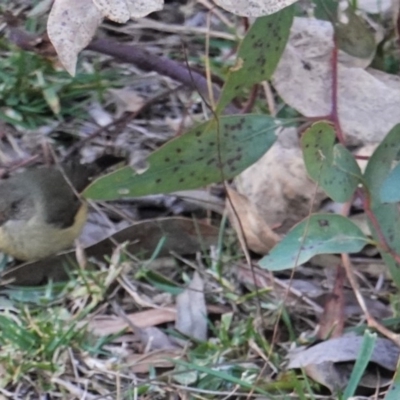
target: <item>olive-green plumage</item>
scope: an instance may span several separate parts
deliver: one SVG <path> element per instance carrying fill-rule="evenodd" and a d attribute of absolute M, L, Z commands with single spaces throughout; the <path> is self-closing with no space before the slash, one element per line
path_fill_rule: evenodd
<path fill-rule="evenodd" d="M 98 170 L 98 166 L 94 164 L 88 165 L 71 165 L 62 166 L 62 172 L 56 167 L 39 167 L 26 170 L 0 182 L 0 251 L 10 255 L 19 260 L 37 260 L 48 256 L 70 247 L 81 232 L 87 218 L 87 205 L 75 194 L 80 192 L 89 184 L 92 177 Z M 71 187 L 70 182 L 76 190 L 74 191 Z M 64 176 L 68 177 L 69 184 Z"/>

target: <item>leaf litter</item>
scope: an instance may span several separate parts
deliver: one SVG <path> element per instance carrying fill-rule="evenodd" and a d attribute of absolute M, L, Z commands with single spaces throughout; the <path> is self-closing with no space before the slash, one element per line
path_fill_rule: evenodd
<path fill-rule="evenodd" d="M 194 357 L 187 349 L 171 350 L 169 333 L 177 316 L 173 296 L 182 291 L 179 309 L 186 328 L 176 328 L 190 337 L 195 332 L 201 332 L 200 342 L 208 337 L 223 343 L 225 333 L 234 336 L 225 350 L 227 356 L 212 359 L 210 366 L 229 359 L 243 361 L 234 351 L 233 342 L 245 353 L 245 360 L 259 364 L 260 360 L 247 345 L 246 332 L 240 322 L 255 323 L 256 294 L 267 307 L 266 315 L 274 317 L 280 303 L 284 301 L 288 308 L 292 325 L 303 339 L 309 339 L 331 299 L 330 295 L 335 282 L 336 260 L 315 257 L 296 270 L 294 281 L 285 270 L 276 276 L 257 268 L 255 277 L 249 269 L 234 261 L 236 254 L 219 257 L 219 249 L 212 247 L 213 260 L 186 258 L 182 261 L 168 255 L 151 275 L 148 271 L 150 265 L 135 258 L 125 258 L 129 252 L 136 255 L 137 251 L 125 252 L 123 246 L 117 255 L 124 266 L 109 277 L 101 276 L 109 285 L 99 298 L 107 298 L 103 304 L 99 302 L 83 320 L 94 335 L 104 339 L 114 334 L 119 336 L 105 346 L 109 353 L 106 357 L 81 353 L 72 360 L 80 373 L 89 377 L 96 371 L 90 387 L 91 392 L 106 395 L 106 387 L 115 383 L 115 369 L 129 382 L 140 380 L 145 385 L 149 372 L 175 368 L 174 358 Z M 264 157 L 267 161 L 262 161 L 247 170 L 237 181 L 243 207 L 237 207 L 240 216 L 247 215 L 251 222 L 244 236 L 254 236 L 253 250 L 261 255 L 265 252 L 258 241 L 264 234 L 273 242 L 313 210 L 318 210 L 325 197 L 307 176 L 302 160 L 298 137 L 294 130 L 285 130 L 279 136 L 278 141 Z M 92 158 L 105 148 L 113 147 L 131 154 L 137 151 L 144 156 L 178 133 L 179 121 L 185 126 L 202 119 L 202 102 L 195 94 L 183 91 L 176 95 L 172 93 L 120 128 L 100 133 L 80 149 L 82 158 Z M 109 117 L 117 119 L 122 112 L 136 113 L 153 95 L 177 86 L 169 79 L 142 72 L 130 65 L 117 65 L 127 78 L 116 90 L 125 89 L 133 74 L 135 79 L 130 93 L 108 91 L 103 115 L 91 113 L 92 121 L 65 121 L 49 127 L 28 150 L 22 139 L 28 132 L 20 129 L 9 137 L 16 139 L 5 152 L 13 161 L 35 152 L 41 145 L 42 140 L 53 141 L 53 134 L 61 131 L 61 136 L 82 140 L 92 135 Z M 305 115 L 318 115 L 328 111 L 329 100 L 326 94 L 325 80 L 322 84 L 323 92 L 306 92 L 298 81 L 286 83 L 287 74 L 296 77 L 289 68 L 298 68 L 298 54 L 305 55 L 316 73 L 326 76 L 329 43 L 321 44 L 314 39 L 327 28 L 307 21 L 316 31 L 312 44 L 304 41 L 308 34 L 307 29 L 298 31 L 295 21 L 290 45 L 296 48 L 296 56 L 284 54 L 274 78 L 275 89 L 284 100 Z M 390 286 L 375 269 L 376 260 L 372 260 L 361 252 L 358 258 L 364 291 L 369 294 L 369 308 L 379 316 L 392 316 L 390 306 L 378 300 L 390 291 Z M 366 128 L 361 132 L 361 122 L 365 116 L 361 106 L 354 121 L 349 121 L 345 111 L 341 118 L 351 140 L 358 144 L 376 140 L 385 130 L 369 118 L 365 120 Z M 393 76 L 360 68 L 350 71 L 342 66 L 343 74 L 354 80 L 366 76 L 366 81 L 388 90 L 388 101 L 395 105 L 397 85 Z M 162 52 L 181 49 L 176 39 L 182 32 L 177 30 L 166 34 L 158 24 L 158 32 L 143 29 L 142 35 L 151 35 L 150 45 Z M 138 205 L 138 215 L 123 201 L 110 209 L 102 209 L 102 224 L 116 228 L 117 214 L 141 219 L 149 211 Z M 360 339 L 346 339 L 342 342 L 325 341 L 331 349 L 343 349 L 343 358 L 328 356 L 333 352 L 326 350 L 326 362 L 354 362 L 355 356 L 348 349 L 357 349 Z M 82 396 L 84 392 L 78 380 L 74 381 L 73 374 L 56 372 L 51 381 L 73 395 Z M 356 324 L 363 320 L 360 310 L 348 290 L 344 295 L 346 321 Z M 279 342 L 285 354 L 293 340 L 283 328 Z M 194 265 L 205 279 L 193 288 L 184 284 L 192 281 Z M 197 252 L 216 244 L 217 231 L 212 231 L 213 241 L 204 247 L 200 240 L 195 240 L 195 248 L 189 252 Z M 76 298 L 76 291 L 63 306 L 82 309 L 82 298 Z M 80 273 L 86 286 L 95 285 L 96 279 L 90 280 L 90 270 L 81 269 Z M 118 316 L 111 306 L 111 298 L 117 298 L 126 316 Z M 393 363 L 388 367 L 383 356 L 374 354 L 374 360 L 384 368 L 393 369 Z M 174 230 L 178 244 L 187 237 L 179 228 Z M 234 238 L 228 235 L 226 248 L 238 247 Z M 192 57 L 201 47 L 194 42 L 188 52 Z M 220 213 L 222 209 L 215 206 L 200 218 L 210 218 L 210 211 Z M 136 28 L 119 32 L 131 39 Z M 161 239 L 159 235 L 148 247 L 154 250 Z M 334 391 L 334 383 L 315 379 Z M 130 104 L 121 104 L 115 93 L 121 94 Z M 139 334 L 139 339 L 125 317 L 131 319 Z M 193 383 L 199 378 L 196 374 L 184 379 Z M 307 361 L 300 365 L 310 371 L 313 367 Z M 296 37 L 303 39 L 303 47 L 297 48 Z M 390 104 L 382 104 L 382 112 L 390 111 Z M 264 337 L 271 339 L 269 324 Z M 371 102 L 368 96 L 355 103 Z M 103 57 L 98 58 L 105 65 L 111 61 Z M 212 330 L 215 323 L 220 330 L 219 335 Z M 97 265 L 104 275 L 105 263 Z M 310 97 L 299 96 L 299 92 L 311 93 Z M 290 84 L 294 99 L 286 92 Z M 164 213 L 171 213 L 172 207 L 164 207 Z M 220 193 L 220 187 L 213 186 L 214 193 Z M 230 323 L 229 314 L 233 314 L 236 320 Z M 370 89 L 376 93 L 377 86 L 372 85 Z M 151 218 L 159 214 L 152 209 Z M 224 267 L 223 275 L 220 270 L 222 259 Z M 34 282 L 33 277 L 27 280 L 28 285 Z M 213 314 L 210 310 L 218 307 L 218 312 Z M 379 84 L 370 80 L 371 76 L 378 80 Z M 169 297 L 157 296 L 171 292 Z M 261 291 L 255 294 L 255 284 Z M 218 26 L 213 19 L 213 30 Z M 262 246 L 268 240 L 261 239 Z M 289 366 L 299 367 L 300 363 Z"/>

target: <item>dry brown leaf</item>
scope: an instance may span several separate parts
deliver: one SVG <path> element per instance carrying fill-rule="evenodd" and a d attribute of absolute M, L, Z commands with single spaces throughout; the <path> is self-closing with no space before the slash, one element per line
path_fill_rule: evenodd
<path fill-rule="evenodd" d="M 61 63 L 69 73 L 73 76 L 75 75 L 77 57 L 79 52 L 89 44 L 91 40 L 102 20 L 102 15 L 98 8 L 93 4 L 91 0 L 86 1 L 76 0 L 55 0 L 48 19 L 47 29 L 50 40 L 55 48 Z"/>
<path fill-rule="evenodd" d="M 195 272 L 191 282 L 185 290 L 177 296 L 176 302 L 177 310 L 177 318 L 175 324 L 175 328 L 184 334 L 199 340 L 207 340 L 207 311 L 204 294 L 204 283 L 199 274 Z"/>
<path fill-rule="evenodd" d="M 147 328 L 174 321 L 176 320 L 177 312 L 175 308 L 158 308 L 139 312 L 127 314 L 127 318 L 131 320 L 135 325 L 141 328 Z M 100 315 L 92 319 L 88 324 L 88 328 L 95 336 L 103 336 L 115 334 L 129 327 L 128 323 L 121 317 L 117 317 L 113 315 Z M 222 314 L 231 310 L 227 307 L 216 305 L 210 305 L 206 308 L 209 313 Z"/>
<path fill-rule="evenodd" d="M 254 0 L 249 2 L 248 0 L 213 0 L 218 6 L 234 14 L 247 17 L 257 17 L 272 14 L 296 2 L 298 0 Z"/>
<path fill-rule="evenodd" d="M 163 9 L 164 0 L 149 0 L 143 1 L 131 0 L 127 0 L 127 2 L 131 18 L 141 18 L 147 15 L 152 12 L 153 12 Z"/>
<path fill-rule="evenodd" d="M 108 90 L 111 94 L 115 100 L 116 106 L 115 118 L 117 119 L 121 117 L 125 112 L 135 112 L 139 110 L 145 104 L 145 99 L 140 95 L 131 87 L 127 87 L 120 89 L 110 89 Z"/>
<path fill-rule="evenodd" d="M 305 167 L 296 129 L 290 128 L 282 131 L 278 136 L 278 140 L 262 158 L 241 174 L 235 180 L 239 193 L 245 195 L 254 206 L 261 217 L 267 225 L 274 228 L 277 233 L 285 233 L 295 224 L 307 216 L 313 211 L 318 209 L 321 201 L 327 197 L 322 190 L 316 190 L 316 184 L 308 177 Z"/>
<path fill-rule="evenodd" d="M 139 354 L 133 354 L 127 357 L 127 364 L 129 364 L 131 369 L 134 373 L 147 373 L 152 368 L 167 368 L 174 367 L 175 364 L 170 360 L 173 359 L 181 358 L 183 351 L 181 350 L 164 350 L 160 351 L 155 351 L 143 355 Z"/>
<path fill-rule="evenodd" d="M 138 327 L 135 329 L 146 352 L 150 351 L 159 350 L 167 350 L 181 348 L 176 342 L 160 329 L 155 327 L 141 328 Z"/>
<path fill-rule="evenodd" d="M 175 321 L 176 315 L 176 310 L 169 308 L 164 308 L 160 309 L 152 309 L 140 312 L 128 314 L 127 318 L 131 320 L 136 326 L 143 328 L 152 327 L 161 324 Z M 104 336 L 118 333 L 122 330 L 129 327 L 128 323 L 123 318 L 110 315 L 102 315 L 95 318 L 89 322 L 88 329 L 94 334 L 98 336 Z"/>
<path fill-rule="evenodd" d="M 105 17 L 115 22 L 121 23 L 125 23 L 131 18 L 141 18 L 151 13 L 163 9 L 164 0 L 148 0 L 140 2 L 136 0 L 93 0 L 93 1 L 99 9 L 103 15 Z"/>
<path fill-rule="evenodd" d="M 127 0 L 93 0 L 93 2 L 102 14 L 105 17 L 115 22 L 124 23 L 128 21 L 130 17 L 129 9 L 127 4 Z"/>
<path fill-rule="evenodd" d="M 332 393 L 345 389 L 348 378 L 345 374 L 343 374 L 341 368 L 335 368 L 335 363 L 327 361 L 316 364 L 310 364 L 305 366 L 304 369 L 306 375 L 310 377 L 315 381 L 329 388 Z"/>
<path fill-rule="evenodd" d="M 304 349 L 297 349 L 291 352 L 288 369 L 299 368 L 303 368 L 309 376 L 330 389 L 333 392 L 339 388 L 344 388 L 348 382 L 353 364 L 359 355 L 359 351 L 363 340 L 362 336 L 347 336 L 325 341 Z M 388 339 L 377 338 L 373 352 L 370 361 L 389 371 L 395 371 L 400 353 L 398 347 Z M 380 384 L 387 385 L 386 380 L 383 380 Z"/>
<path fill-rule="evenodd" d="M 267 254 L 276 243 L 280 241 L 280 236 L 273 231 L 259 213 L 255 205 L 250 202 L 247 197 L 237 192 L 232 189 L 228 188 L 229 199 L 227 199 L 226 203 L 229 219 L 240 239 L 243 233 L 245 240 L 245 244 L 253 251 L 260 254 Z"/>
<path fill-rule="evenodd" d="M 74 77 L 76 70 L 76 63 L 78 54 L 82 50 L 89 44 L 102 20 L 105 17 L 120 23 L 125 23 L 131 18 L 140 18 L 145 16 L 152 12 L 162 9 L 163 5 L 163 0 L 148 0 L 144 2 L 139 2 L 135 0 L 54 0 L 53 6 L 49 15 L 47 26 L 48 35 L 57 53 L 61 63 L 70 74 Z"/>
<path fill-rule="evenodd" d="M 331 63 L 333 44 L 333 29 L 331 23 L 307 18 L 295 18 L 288 43 L 273 77 L 273 83 L 275 88 L 286 103 L 307 117 L 315 117 L 329 114 L 332 106 L 331 101 L 332 72 Z M 398 104 L 400 104 L 400 77 L 353 66 L 345 66 L 342 57 L 338 67 L 338 90 L 339 118 L 349 144 L 359 145 L 374 142 L 379 142 L 394 125 L 400 122 L 400 113 L 398 113 Z"/>

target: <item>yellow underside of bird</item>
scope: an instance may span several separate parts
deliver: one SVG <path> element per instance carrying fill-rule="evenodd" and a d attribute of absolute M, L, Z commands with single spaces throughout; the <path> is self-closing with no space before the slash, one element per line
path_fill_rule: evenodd
<path fill-rule="evenodd" d="M 63 229 L 49 225 L 43 225 L 43 216 L 37 212 L 29 221 L 17 220 L 9 220 L 0 227 L 0 251 L 1 251 L 19 260 L 28 261 L 38 260 L 44 258 L 71 247 L 74 241 L 80 234 L 86 222 L 88 207 L 86 202 L 83 202 L 76 215 L 73 223 L 70 227 Z"/>

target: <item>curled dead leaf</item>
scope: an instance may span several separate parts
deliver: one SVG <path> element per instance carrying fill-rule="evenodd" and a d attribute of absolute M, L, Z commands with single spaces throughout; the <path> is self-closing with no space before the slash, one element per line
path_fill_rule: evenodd
<path fill-rule="evenodd" d="M 68 0 L 55 0 L 48 19 L 47 28 L 49 37 L 59 57 L 60 61 L 67 71 L 73 76 L 75 75 L 77 57 L 79 52 L 89 44 L 91 40 L 102 20 L 102 14 L 92 1 Z"/>
<path fill-rule="evenodd" d="M 135 0 L 88 0 L 84 1 L 76 0 L 55 0 L 48 19 L 47 28 L 49 37 L 59 57 L 61 63 L 68 72 L 73 76 L 75 75 L 77 58 L 78 54 L 82 50 L 89 44 L 102 20 L 105 17 L 113 21 L 121 23 L 125 23 L 131 18 L 140 18 L 145 16 L 152 12 L 162 9 L 163 5 L 163 0 L 148 0 L 145 2 L 139 2 Z"/>
<path fill-rule="evenodd" d="M 200 340 L 207 340 L 207 311 L 204 294 L 204 283 L 199 274 L 196 271 L 192 280 L 187 288 L 177 296 L 176 304 L 177 308 L 177 316 L 175 324 L 176 329 L 185 334 Z"/>
<path fill-rule="evenodd" d="M 238 188 L 238 192 L 246 196 L 255 207 L 261 219 L 278 233 L 285 233 L 297 223 L 306 217 L 311 212 L 318 209 L 321 202 L 327 197 L 322 190 L 317 188 L 315 183 L 308 176 L 304 164 L 296 129 L 290 128 L 284 130 L 278 135 L 278 139 L 268 152 L 258 161 L 236 178 L 235 182 Z"/>
<path fill-rule="evenodd" d="M 137 92 L 133 88 L 129 87 L 118 89 L 109 89 L 109 93 L 110 93 L 114 100 L 116 105 L 116 109 L 115 118 L 119 118 L 126 112 L 135 112 L 139 110 L 145 103 L 145 99 Z"/>
<path fill-rule="evenodd" d="M 297 349 L 291 352 L 288 369 L 299 368 L 304 368 L 307 375 L 327 387 L 333 392 L 340 388 L 344 388 L 348 382 L 354 363 L 357 359 L 362 344 L 363 338 L 359 336 L 349 335 L 338 338 L 332 339 L 325 341 L 304 349 Z M 387 380 L 381 378 L 385 370 L 390 371 L 396 370 L 399 353 L 398 347 L 388 339 L 381 338 L 377 338 L 370 362 L 375 364 L 382 369 L 378 370 L 374 369 L 376 377 L 375 387 L 387 385 Z M 360 386 L 365 386 L 361 380 Z"/>
<path fill-rule="evenodd" d="M 244 195 L 240 194 L 232 189 L 228 188 L 228 192 L 229 198 L 226 203 L 229 219 L 240 239 L 242 239 L 244 234 L 245 242 L 241 240 L 242 245 L 247 245 L 249 249 L 260 254 L 267 254 L 276 243 L 280 240 L 280 236 L 274 232 L 260 214 L 256 206 L 250 202 L 248 198 Z"/>
<path fill-rule="evenodd" d="M 144 354 L 133 354 L 127 357 L 127 362 L 131 367 L 131 371 L 135 373 L 147 373 L 151 370 L 155 368 L 171 368 L 175 365 L 172 359 L 179 359 L 183 357 L 183 350 L 177 349 L 169 349 L 159 351 L 161 350 L 154 351 Z"/>

